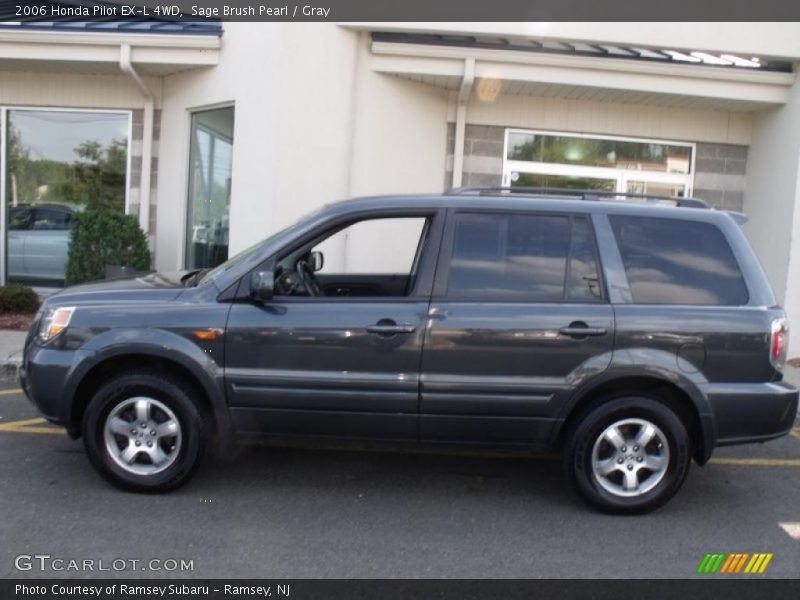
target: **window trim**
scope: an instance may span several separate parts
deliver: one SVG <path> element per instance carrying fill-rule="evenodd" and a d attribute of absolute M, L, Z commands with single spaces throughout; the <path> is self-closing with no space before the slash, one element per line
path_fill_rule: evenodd
<path fill-rule="evenodd" d="M 609 303 L 609 299 L 598 237 L 595 231 L 595 225 L 591 214 L 579 211 L 572 212 L 505 208 L 450 208 L 447 212 L 447 217 L 439 252 L 432 301 L 443 303 L 472 303 L 476 302 L 498 304 L 575 305 L 601 306 Z M 455 222 L 459 214 L 515 215 L 563 217 L 568 220 L 569 230 L 563 292 L 560 299 L 548 300 L 499 298 L 489 295 L 461 296 L 449 296 L 448 291 L 455 238 Z M 566 299 L 567 287 L 567 279 L 569 275 L 572 252 L 572 226 L 575 218 L 582 218 L 587 221 L 592 237 L 601 295 L 596 301 Z"/>
<path fill-rule="evenodd" d="M 658 183 L 678 185 L 684 185 L 685 195 L 691 198 L 694 188 L 696 153 L 696 143 L 692 142 L 573 132 L 517 128 L 506 128 L 504 132 L 503 148 L 502 185 L 511 186 L 510 173 L 514 171 L 527 174 L 586 177 L 616 181 L 615 188 L 617 192 L 625 192 L 629 181 L 642 181 L 646 183 Z M 669 173 L 664 171 L 651 171 L 584 165 L 530 161 L 523 161 L 508 159 L 509 135 L 514 133 L 596 140 L 607 140 L 648 144 L 658 144 L 687 147 L 692 151 L 688 174 Z"/>

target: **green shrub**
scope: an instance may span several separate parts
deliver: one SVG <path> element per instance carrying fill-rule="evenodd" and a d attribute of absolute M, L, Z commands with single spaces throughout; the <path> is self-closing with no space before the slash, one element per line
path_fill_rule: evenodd
<path fill-rule="evenodd" d="M 11 284 L 4 286 L 0 286 L 0 314 L 17 313 L 34 313 L 38 308 L 40 304 L 38 296 L 31 288 L 17 284 Z"/>
<path fill-rule="evenodd" d="M 73 225 L 69 247 L 66 280 L 67 285 L 99 280 L 104 278 L 105 266 L 114 265 L 130 267 L 137 270 L 146 271 L 150 269 L 150 255 L 145 234 L 140 228 L 135 216 L 105 211 L 86 210 L 76 214 L 73 220 Z"/>

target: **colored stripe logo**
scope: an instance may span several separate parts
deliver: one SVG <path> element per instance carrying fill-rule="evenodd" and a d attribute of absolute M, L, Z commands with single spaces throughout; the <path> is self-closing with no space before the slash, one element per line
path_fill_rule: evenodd
<path fill-rule="evenodd" d="M 707 553 L 697 567 L 696 573 L 701 574 L 763 574 L 773 557 L 773 553 Z"/>

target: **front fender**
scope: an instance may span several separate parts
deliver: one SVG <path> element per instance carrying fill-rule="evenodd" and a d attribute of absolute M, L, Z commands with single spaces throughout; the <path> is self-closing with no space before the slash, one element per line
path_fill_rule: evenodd
<path fill-rule="evenodd" d="M 222 340 L 217 342 L 220 346 L 217 352 L 204 349 L 178 333 L 162 329 L 150 328 L 141 329 L 113 329 L 98 334 L 81 347 L 77 352 L 83 357 L 73 365 L 67 375 L 64 393 L 70 398 L 74 398 L 80 385 L 91 371 L 110 359 L 133 355 L 143 355 L 175 362 L 190 372 L 196 381 L 203 389 L 211 403 L 219 435 L 226 436 L 230 431 L 230 423 L 225 396 L 224 383 L 224 371 L 221 365 L 214 359 L 215 355 L 222 356 Z M 64 422 L 71 422 L 70 415 L 63 415 Z M 71 410 L 75 402 L 64 404 Z"/>

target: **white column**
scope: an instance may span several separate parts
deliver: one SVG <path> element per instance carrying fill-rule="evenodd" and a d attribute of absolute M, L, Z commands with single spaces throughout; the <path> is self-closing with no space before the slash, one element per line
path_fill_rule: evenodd
<path fill-rule="evenodd" d="M 800 212 L 798 208 L 800 197 L 800 84 L 795 82 L 785 105 L 755 113 L 753 123 L 753 140 L 748 153 L 744 210 L 750 220 L 743 228 L 758 255 L 770 281 L 778 301 L 786 310 L 792 332 L 790 338 L 789 357 L 800 356 Z"/>

